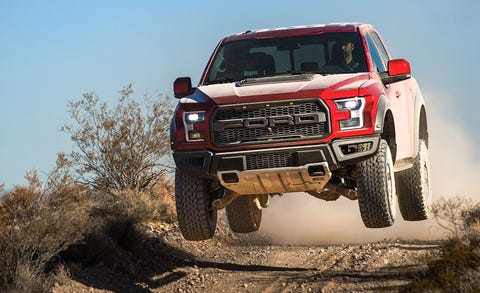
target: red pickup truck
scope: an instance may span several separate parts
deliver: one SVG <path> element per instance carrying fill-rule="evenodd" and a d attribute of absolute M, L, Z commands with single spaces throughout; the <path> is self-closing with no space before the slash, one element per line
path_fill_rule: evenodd
<path fill-rule="evenodd" d="M 362 219 L 366 227 L 379 228 L 394 225 L 397 199 L 401 214 L 405 220 L 414 221 L 428 219 L 431 196 L 429 174 L 427 113 L 424 100 L 416 81 L 411 75 L 410 65 L 405 59 L 392 59 L 376 29 L 368 24 L 347 23 L 293 27 L 243 32 L 223 38 L 215 48 L 197 87 L 192 87 L 190 77 L 179 77 L 174 83 L 174 94 L 179 100 L 171 125 L 171 144 L 176 165 L 175 186 L 177 215 L 180 229 L 185 239 L 198 241 L 212 238 L 216 228 L 218 210 L 225 208 L 228 221 L 233 232 L 246 233 L 258 230 L 261 222 L 262 209 L 267 207 L 270 197 L 290 192 L 304 192 L 323 200 L 335 200 L 342 196 L 358 201 Z"/>

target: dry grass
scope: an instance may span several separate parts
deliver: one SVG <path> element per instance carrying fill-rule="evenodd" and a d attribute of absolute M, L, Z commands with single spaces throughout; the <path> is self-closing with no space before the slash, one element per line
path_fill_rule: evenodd
<path fill-rule="evenodd" d="M 163 176 L 157 183 L 154 187 L 152 192 L 153 200 L 158 208 L 157 213 L 154 219 L 160 221 L 167 223 L 173 223 L 177 221 L 175 206 L 175 200 L 174 185 L 173 180 L 168 178 L 167 176 Z"/>
<path fill-rule="evenodd" d="M 58 265 L 54 272 L 51 274 L 49 279 L 51 283 L 55 286 L 62 286 L 67 284 L 70 282 L 72 274 L 71 275 L 70 270 L 65 264 L 62 264 Z"/>

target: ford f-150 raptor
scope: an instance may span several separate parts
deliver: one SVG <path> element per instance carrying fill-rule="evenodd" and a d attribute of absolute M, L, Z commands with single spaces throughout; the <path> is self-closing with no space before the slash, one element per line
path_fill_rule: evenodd
<path fill-rule="evenodd" d="M 416 81 L 411 75 L 410 65 L 405 59 L 392 59 L 376 29 L 372 25 L 352 23 L 305 26 L 243 32 L 223 38 L 215 49 L 196 88 L 191 86 L 191 78 L 185 77 L 177 78 L 174 83 L 174 94 L 179 100 L 171 125 L 171 145 L 176 166 L 175 190 L 178 221 L 183 237 L 188 240 L 204 240 L 214 237 L 217 221 L 217 211 L 225 207 L 227 218 L 232 232 L 246 233 L 258 230 L 261 222 L 262 208 L 266 208 L 270 196 L 291 192 L 305 192 L 323 200 L 335 200 L 342 196 L 358 201 L 361 217 L 366 227 L 378 228 L 391 226 L 395 220 L 397 198 L 401 214 L 405 220 L 414 221 L 429 218 L 430 186 L 429 173 L 427 116 L 425 103 Z"/>

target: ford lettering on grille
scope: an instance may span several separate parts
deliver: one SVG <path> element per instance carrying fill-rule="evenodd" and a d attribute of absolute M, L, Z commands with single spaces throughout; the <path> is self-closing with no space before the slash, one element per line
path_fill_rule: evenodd
<path fill-rule="evenodd" d="M 272 127 L 280 125 L 290 125 L 313 124 L 327 121 L 325 113 L 306 113 L 308 114 L 288 115 L 283 115 L 271 117 L 262 117 L 254 118 L 236 119 L 222 120 L 215 122 L 215 130 L 220 131 L 230 128 L 237 128 L 241 127 L 248 128 L 257 128 Z"/>
<path fill-rule="evenodd" d="M 230 107 L 220 107 L 215 113 L 212 118 L 212 135 L 214 144 L 218 146 L 230 146 L 255 143 L 256 144 L 296 140 L 322 138 L 329 134 L 328 111 L 322 102 L 310 99 L 306 101 L 285 102 L 270 104 L 238 105 Z"/>

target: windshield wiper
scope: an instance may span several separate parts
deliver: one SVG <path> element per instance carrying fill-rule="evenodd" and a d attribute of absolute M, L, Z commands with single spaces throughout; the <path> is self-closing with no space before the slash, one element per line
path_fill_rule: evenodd
<path fill-rule="evenodd" d="M 296 70 L 298 71 L 293 70 L 293 71 L 288 72 L 292 75 L 298 75 L 311 73 L 313 72 L 301 71 Z"/>
<path fill-rule="evenodd" d="M 318 74 L 325 75 L 330 74 L 326 72 L 316 71 L 303 71 L 297 70 L 299 71 L 290 71 L 289 74 L 294 75 L 311 74 Z"/>

